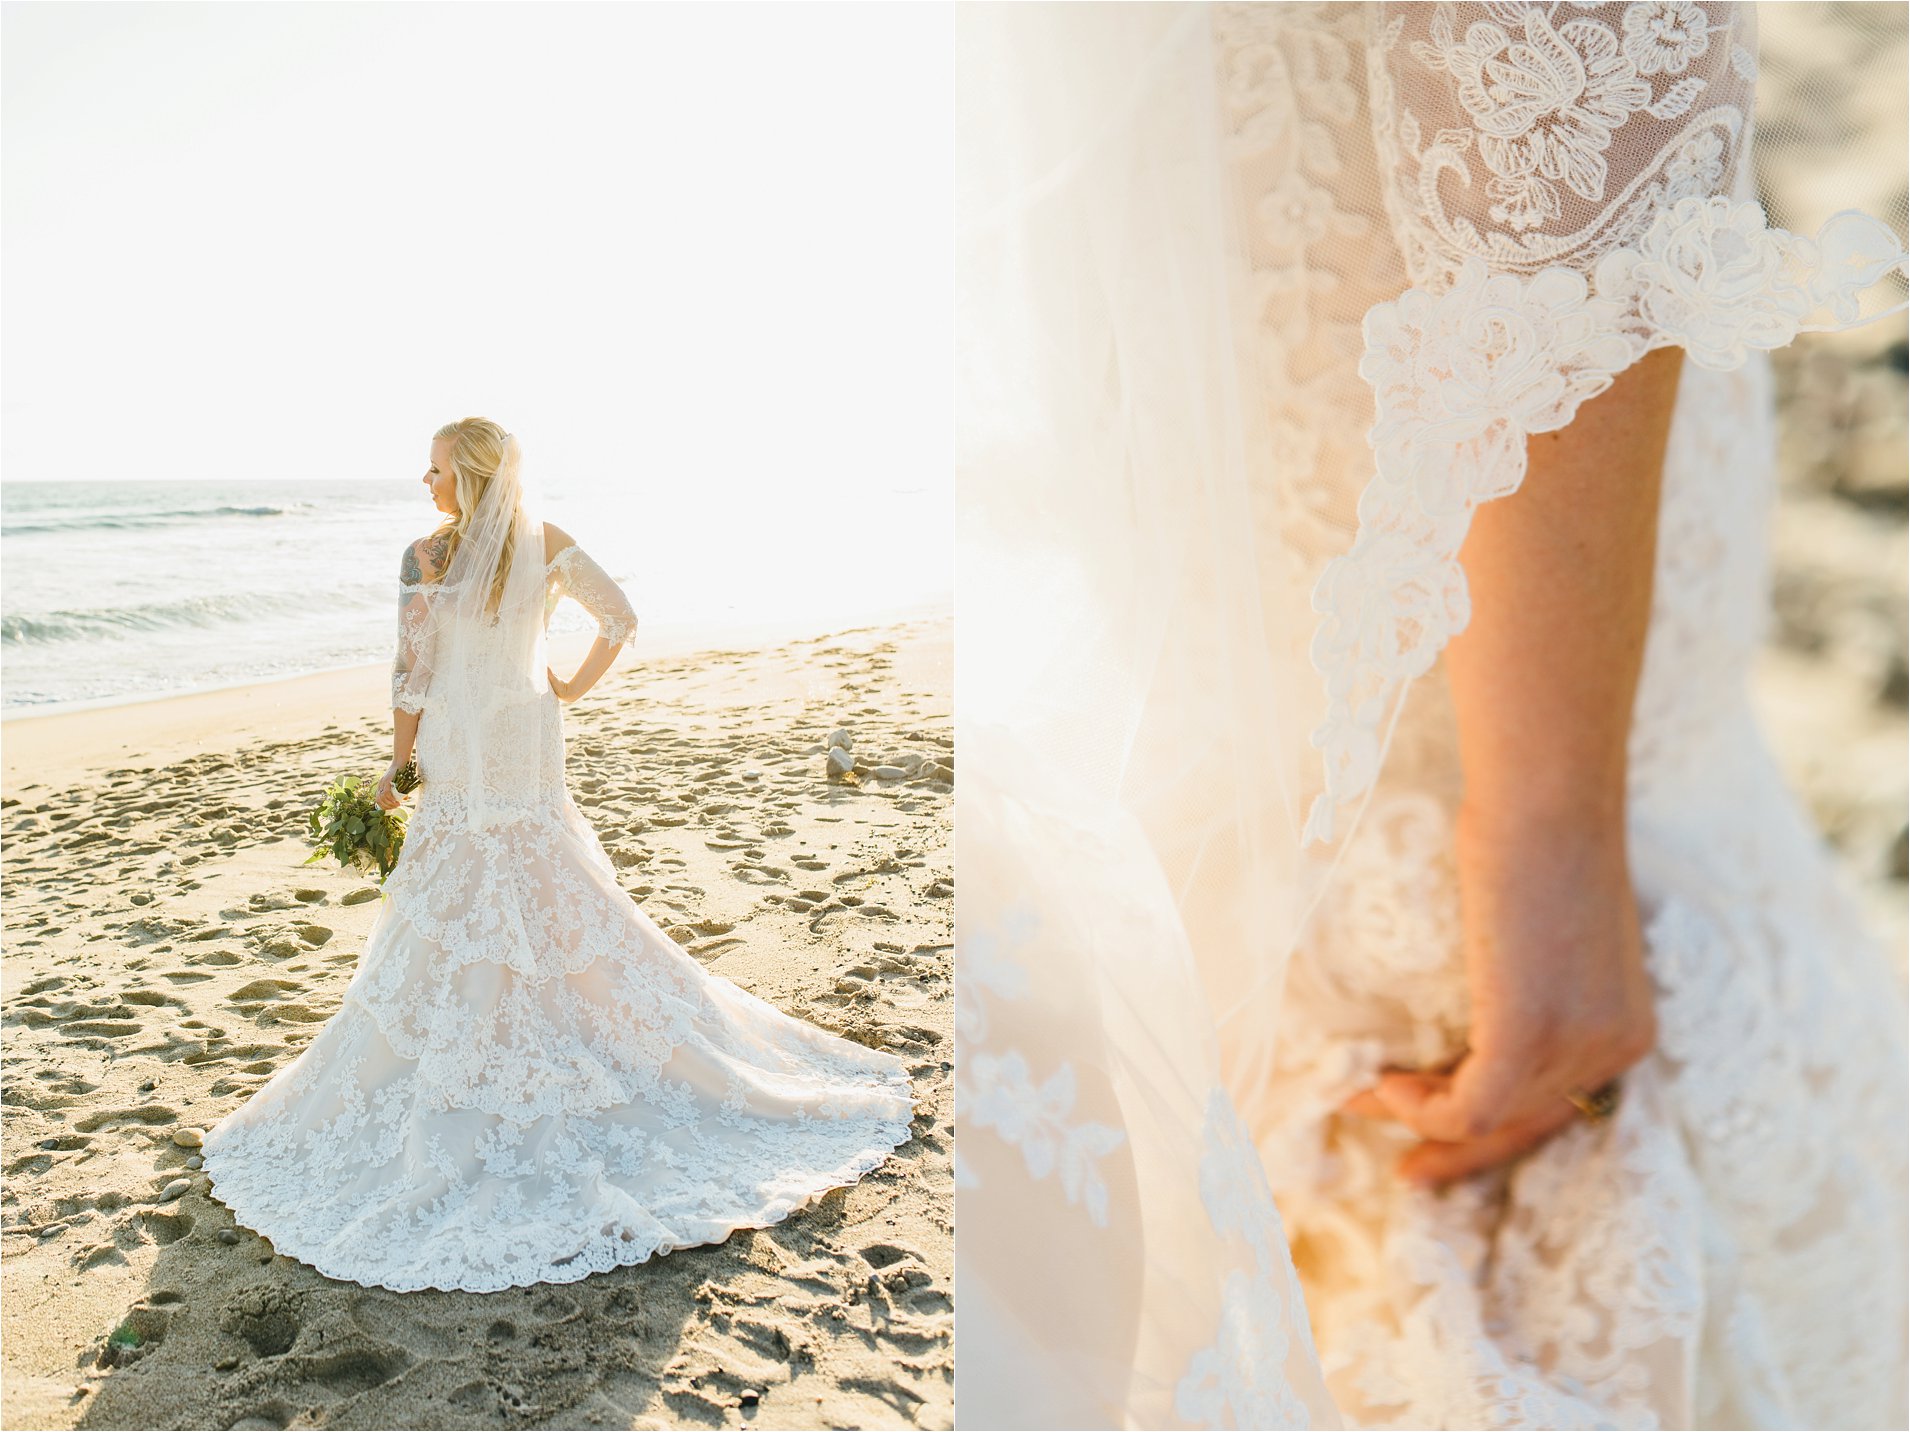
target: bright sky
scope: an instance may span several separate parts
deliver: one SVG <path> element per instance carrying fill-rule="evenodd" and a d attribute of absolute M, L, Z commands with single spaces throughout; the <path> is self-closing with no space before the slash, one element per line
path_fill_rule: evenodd
<path fill-rule="evenodd" d="M 473 413 L 502 420 L 544 472 L 662 498 L 680 523 L 775 527 L 886 503 L 947 511 L 950 485 L 951 8 L 937 4 L 319 3 L 6 4 L 3 13 L 4 472 L 9 479 L 417 477 L 438 424 Z"/>

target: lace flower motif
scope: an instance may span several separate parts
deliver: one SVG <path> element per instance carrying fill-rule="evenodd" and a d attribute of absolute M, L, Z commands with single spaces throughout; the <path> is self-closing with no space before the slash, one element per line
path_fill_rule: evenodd
<path fill-rule="evenodd" d="M 1308 1411 L 1291 1386 L 1285 1370 L 1287 1306 L 1269 1281 L 1236 1269 L 1228 1273 L 1223 1289 L 1221 1319 L 1214 1344 L 1197 1352 L 1175 1389 L 1175 1414 L 1186 1422 L 1200 1427 L 1303 1428 L 1309 1425 Z"/>
<path fill-rule="evenodd" d="M 1534 173 L 1510 176 L 1495 175 L 1486 181 L 1490 218 L 1517 232 L 1543 228 L 1562 214 L 1562 207 L 1556 188 Z"/>
<path fill-rule="evenodd" d="M 1234 1268 L 1223 1284 L 1219 1322 L 1212 1344 L 1194 1353 L 1175 1388 L 1175 1413 L 1186 1422 L 1205 1427 L 1303 1428 L 1309 1425 L 1308 1408 L 1293 1388 L 1286 1371 L 1290 1340 L 1296 1334 L 1317 1362 L 1280 1217 L 1257 1149 L 1224 1090 L 1216 1086 L 1209 1095 L 1204 1123 L 1205 1145 L 1199 1168 L 1200 1196 L 1216 1233 L 1241 1236 L 1253 1253 L 1254 1269 Z"/>
<path fill-rule="evenodd" d="M 1126 1140 L 1120 1130 L 1086 1119 L 1071 1122 L 1076 1095 L 1073 1065 L 1064 1061 L 1047 1080 L 1037 1086 L 1025 1057 L 1016 1049 L 1004 1053 L 978 1052 L 967 1055 L 972 1078 L 962 1091 L 974 1127 L 992 1129 L 1021 1152 L 1029 1178 L 1036 1182 L 1056 1173 L 1068 1203 L 1082 1205 L 1092 1224 L 1107 1226 L 1109 1192 L 1097 1164 Z"/>
<path fill-rule="evenodd" d="M 1680 74 L 1707 51 L 1710 27 L 1698 5 L 1687 0 L 1641 0 L 1628 6 L 1622 21 L 1624 54 L 1640 75 Z"/>
<path fill-rule="evenodd" d="M 1458 98 L 1478 129 L 1480 156 L 1494 173 L 1506 178 L 1536 174 L 1559 181 L 1587 200 L 1600 199 L 1609 176 L 1603 153 L 1610 145 L 1613 131 L 1652 101 L 1652 93 L 1608 26 L 1578 18 L 1554 29 L 1542 10 L 1533 7 L 1523 13 L 1524 38 L 1516 41 L 1501 25 L 1479 21 L 1468 28 L 1464 41 L 1447 49 L 1443 58 L 1458 82 Z"/>
<path fill-rule="evenodd" d="M 1665 197 L 1670 203 L 1688 197 L 1702 198 L 1716 192 L 1721 186 L 1724 172 L 1725 148 L 1723 136 L 1714 130 L 1707 130 L 1682 143 L 1665 168 Z"/>
<path fill-rule="evenodd" d="M 1771 349 L 1790 343 L 1816 309 L 1829 309 L 1839 322 L 1853 322 L 1859 313 L 1858 293 L 1903 261 L 1902 245 L 1884 223 L 1849 211 L 1827 221 L 1815 242 L 1768 226 L 1758 203 L 1713 199 L 1684 198 L 1659 215 L 1634 248 L 1618 248 L 1602 258 L 1595 273 L 1598 290 L 1626 304 L 1659 339 L 1683 345 L 1694 362 L 1718 370 L 1738 367 L 1752 348 Z"/>
<path fill-rule="evenodd" d="M 1683 343 L 1694 362 L 1713 368 L 1736 367 L 1749 347 L 1774 348 L 1791 341 L 1811 304 L 1810 295 L 1790 281 L 1788 236 L 1767 228 L 1761 208 L 1754 201 L 1732 206 L 1728 200 L 1685 198 L 1657 217 L 1636 248 L 1615 249 L 1598 264 L 1597 279 L 1601 291 L 1632 294 L 1643 321 Z"/>
<path fill-rule="evenodd" d="M 1593 296 L 1582 274 L 1563 268 L 1547 269 L 1528 281 L 1511 274 L 1492 275 L 1476 257 L 1467 261 L 1450 290 L 1437 297 L 1417 288 L 1368 312 L 1364 326 L 1366 350 L 1358 369 L 1374 390 L 1379 415 L 1371 434 L 1383 484 L 1410 483 L 1421 511 L 1437 519 L 1517 485 L 1524 435 L 1563 427 L 1579 403 L 1608 387 L 1612 377 L 1638 355 L 1633 344 L 1617 330 L 1618 306 Z"/>

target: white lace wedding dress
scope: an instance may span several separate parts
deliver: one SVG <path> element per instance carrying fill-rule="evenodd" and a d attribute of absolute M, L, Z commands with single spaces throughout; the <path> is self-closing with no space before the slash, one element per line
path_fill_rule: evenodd
<path fill-rule="evenodd" d="M 561 703 L 553 692 L 493 707 L 484 718 L 489 801 L 508 808 L 484 827 L 473 825 L 460 745 L 471 734 L 471 713 L 403 690 L 410 657 L 402 651 L 394 683 L 398 704 L 422 708 L 415 756 L 423 779 L 403 851 L 341 1008 L 298 1056 L 206 1136 L 205 1171 L 238 1221 L 328 1276 L 404 1291 L 429 1288 L 485 1292 L 529 1283 L 562 1282 L 776 1222 L 825 1191 L 854 1181 L 909 1138 L 913 1099 L 904 1064 L 788 1016 L 701 965 L 662 932 L 619 886 L 612 863 L 566 787 Z M 598 565 L 573 544 L 549 563 L 545 615 L 567 593 L 598 617 L 600 636 L 621 643 L 635 628 L 628 601 Z"/>
<path fill-rule="evenodd" d="M 967 15 L 965 262 L 963 741 L 971 756 L 957 836 L 965 899 L 958 964 L 960 1407 L 981 1426 L 1904 1427 L 1906 1108 L 1903 990 L 1772 758 L 1749 703 L 1748 670 L 1768 622 L 1775 445 L 1767 348 L 1876 312 L 1902 296 L 1903 215 L 1813 214 L 1814 240 L 1778 229 L 1757 199 L 1749 156 L 1758 43 L 1748 6 L 1653 2 L 983 8 Z M 1654 601 L 1630 744 L 1629 841 L 1660 1031 L 1607 1125 L 1576 1124 L 1512 1166 L 1430 1193 L 1392 1175 L 1407 1132 L 1338 1111 L 1385 1066 L 1437 1067 L 1464 1049 L 1468 1012 L 1452 833 L 1463 782 L 1440 652 L 1469 615 L 1460 548 L 1476 506 L 1519 497 L 1527 437 L 1554 431 L 1647 350 L 1675 342 L 1685 351 L 1659 506 Z"/>

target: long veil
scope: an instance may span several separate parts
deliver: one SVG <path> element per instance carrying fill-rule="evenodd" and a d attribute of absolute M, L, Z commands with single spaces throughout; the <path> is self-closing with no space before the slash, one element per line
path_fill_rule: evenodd
<path fill-rule="evenodd" d="M 958 994 L 960 1406 L 979 1425 L 1176 1425 L 1222 1415 L 1227 1366 L 1242 1352 L 1265 1364 L 1265 1402 L 1235 1410 L 1262 1425 L 1331 1422 L 1268 1187 L 1223 1087 L 1205 949 L 1260 964 L 1270 993 L 1303 895 L 1297 854 L 1309 692 L 1302 573 L 1268 540 L 1271 436 L 1248 388 L 1237 307 L 1245 259 L 1231 235 L 1207 12 L 1202 7 L 965 7 L 958 22 L 958 445 L 964 789 L 957 834 L 962 883 Z"/>
<path fill-rule="evenodd" d="M 530 714 L 535 702 L 552 699 L 546 674 L 544 545 L 537 503 L 523 480 L 521 446 L 511 434 L 499 470 L 486 485 L 442 573 L 436 580 L 400 584 L 400 664 L 394 702 L 421 713 L 418 759 L 421 779 L 465 793 L 462 809 L 471 827 L 480 830 L 510 817 L 522 800 L 522 774 L 540 768 L 528 744 L 542 731 Z"/>
<path fill-rule="evenodd" d="M 1739 7 L 1705 6 L 1703 26 L 1636 44 L 1639 60 L 1612 58 L 1599 81 L 1634 107 L 1645 142 L 1534 158 L 1516 183 L 1459 182 L 1473 137 L 1463 99 L 1489 135 L 1491 98 L 1466 89 L 1467 45 L 1483 56 L 1527 22 L 1555 38 L 1574 7 L 1516 5 L 970 5 L 957 13 L 957 454 L 963 745 L 968 751 L 957 840 L 963 874 L 958 984 L 958 1240 L 963 1420 L 982 1426 L 1337 1426 L 1267 1175 L 1254 1106 L 1269 1085 L 1288 958 L 1332 881 L 1384 766 L 1407 692 L 1467 621 L 1458 553 L 1472 511 L 1523 480 L 1525 437 L 1568 423 L 1618 373 L 1655 346 L 1676 342 L 1693 363 L 1725 370 L 1802 332 L 1843 327 L 1901 308 L 1904 253 L 1900 187 L 1887 223 L 1856 213 L 1785 214 L 1786 231 L 1758 203 L 1747 114 L 1758 65 L 1753 18 Z M 1693 82 L 1640 77 L 1648 43 L 1682 45 Z M 1292 420 L 1292 404 L 1336 409 L 1350 445 Z"/>

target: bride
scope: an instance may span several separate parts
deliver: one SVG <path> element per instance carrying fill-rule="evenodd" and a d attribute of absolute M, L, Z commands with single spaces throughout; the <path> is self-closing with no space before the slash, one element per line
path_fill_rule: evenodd
<path fill-rule="evenodd" d="M 970 760 L 957 831 L 964 895 L 958 968 L 959 1405 L 964 1423 L 1025 1426 L 1904 1427 L 1905 1079 L 1902 988 L 1769 752 L 1746 689 L 1771 599 L 1765 525 L 1776 479 L 1768 349 L 1902 308 L 1903 214 L 1780 213 L 1751 156 L 1791 139 L 1751 108 L 1761 57 L 1751 6 L 1683 1 L 963 7 L 957 23 L 963 742 Z M 1791 112 L 1853 123 L 1818 55 Z M 1896 7 L 1849 7 L 1847 24 L 1902 23 Z M 1900 159 L 1878 187 L 1902 195 Z"/>
<path fill-rule="evenodd" d="M 525 497 L 517 439 L 486 418 L 466 418 L 437 432 L 425 481 L 445 524 L 405 550 L 400 581 L 400 637 L 393 671 L 394 759 L 377 792 L 386 809 L 399 803 L 392 779 L 413 754 L 422 783 L 402 854 L 340 1010 L 295 1059 L 206 1135 L 203 1166 L 238 1221 L 328 1276 L 403 1291 L 430 1288 L 484 1292 L 530 1283 L 561 1282 L 777 1222 L 827 1190 L 853 1182 L 909 1138 L 914 1098 L 902 1063 L 787 1016 L 697 963 L 632 902 L 566 786 L 561 705 L 587 693 L 634 631 L 636 617 L 616 584 L 565 531 L 536 519 Z M 568 681 L 546 667 L 545 622 L 565 593 L 597 617 L 599 638 Z"/>

